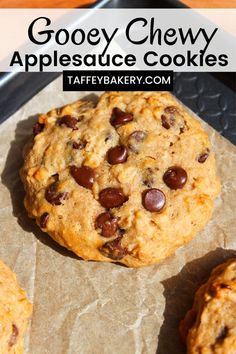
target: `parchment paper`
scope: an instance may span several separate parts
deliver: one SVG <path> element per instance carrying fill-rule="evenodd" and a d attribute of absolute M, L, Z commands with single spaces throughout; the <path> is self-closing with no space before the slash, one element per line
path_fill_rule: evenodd
<path fill-rule="evenodd" d="M 31 133 L 36 114 L 73 101 L 90 93 L 76 93 L 62 92 L 62 83 L 60 78 L 44 89 L 15 114 L 0 126 L 0 167 L 2 175 L 0 190 L 0 221 L 1 233 L 0 256 L 16 273 L 21 284 L 27 291 L 28 295 L 34 306 L 32 319 L 26 340 L 26 353 L 35 354 L 128 354 L 150 354 L 184 354 L 184 348 L 180 341 L 178 333 L 178 323 L 192 303 L 194 291 L 209 273 L 213 266 L 236 254 L 236 234 L 235 215 L 236 205 L 235 190 L 236 148 L 204 123 L 215 149 L 219 173 L 223 186 L 221 195 L 216 202 L 214 216 L 205 229 L 191 243 L 177 251 L 175 255 L 158 265 L 137 269 L 129 269 L 118 265 L 83 261 L 56 244 L 27 217 L 23 205 L 23 192 L 18 172 L 22 162 L 22 148 Z"/>

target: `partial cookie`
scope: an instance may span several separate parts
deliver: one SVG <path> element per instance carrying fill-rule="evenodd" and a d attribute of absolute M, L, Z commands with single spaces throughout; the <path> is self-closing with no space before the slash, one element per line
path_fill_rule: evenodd
<path fill-rule="evenodd" d="M 31 144 L 26 148 L 24 156 L 25 162 L 20 174 L 26 191 L 25 206 L 30 216 L 36 219 L 38 225 L 56 241 L 71 250 L 84 259 L 114 262 L 118 261 L 131 267 L 137 267 L 156 263 L 172 254 L 177 248 L 190 241 L 212 216 L 213 202 L 220 189 L 220 184 L 216 175 L 215 158 L 209 141 L 199 122 L 168 92 L 109 92 L 101 96 L 96 106 L 91 103 L 79 102 L 41 116 L 34 129 L 35 137 Z"/>
<path fill-rule="evenodd" d="M 187 354 L 236 354 L 236 259 L 233 259 L 215 268 L 212 273 L 208 281 L 200 287 L 195 296 L 193 307 L 186 315 L 185 319 L 180 323 L 180 331 L 183 338 L 187 345 Z"/>
<path fill-rule="evenodd" d="M 29 316 L 30 317 L 32 310 L 32 306 L 27 300 L 25 291 L 21 289 L 17 281 L 15 274 L 0 260 L 0 354 L 23 354 L 23 339 L 27 326 Z"/>

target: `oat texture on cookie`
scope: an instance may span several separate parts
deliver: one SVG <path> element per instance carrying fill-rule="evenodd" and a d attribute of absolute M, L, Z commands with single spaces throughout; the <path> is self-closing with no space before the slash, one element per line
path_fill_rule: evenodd
<path fill-rule="evenodd" d="M 71 250 L 84 259 L 113 262 L 120 262 L 133 268 L 156 263 L 172 254 L 177 248 L 190 241 L 205 225 L 212 215 L 213 202 L 220 189 L 220 184 L 216 175 L 215 158 L 209 141 L 199 122 L 170 94 L 166 92 L 107 92 L 100 97 L 97 104 L 81 101 L 40 115 L 34 129 L 34 136 L 24 149 L 24 165 L 21 170 L 21 176 L 26 193 L 25 206 L 30 217 L 34 218 L 40 227 L 61 245 Z"/>
<path fill-rule="evenodd" d="M 25 291 L 21 289 L 17 281 L 14 273 L 0 260 L 0 354 L 23 354 L 23 348 L 24 334 L 26 330 L 29 318 L 31 314 L 32 308 L 26 297 Z"/>

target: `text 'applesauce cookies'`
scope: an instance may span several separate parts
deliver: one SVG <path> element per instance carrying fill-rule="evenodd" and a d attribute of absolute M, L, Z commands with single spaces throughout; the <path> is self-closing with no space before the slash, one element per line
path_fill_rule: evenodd
<path fill-rule="evenodd" d="M 214 269 L 208 281 L 200 287 L 195 296 L 193 307 L 186 315 L 185 319 L 180 323 L 180 333 L 187 345 L 187 354 L 232 354 L 236 353 L 236 258 L 225 263 L 220 265 Z"/>
<path fill-rule="evenodd" d="M 15 274 L 0 260 L 0 354 L 21 354 L 24 352 L 23 348 L 24 334 L 26 330 L 28 322 L 28 318 L 30 317 L 32 310 L 32 305 L 28 301 L 26 297 L 25 291 L 21 289 L 17 281 Z"/>
<path fill-rule="evenodd" d="M 213 201 L 219 192 L 220 185 L 216 175 L 215 159 L 207 136 L 201 126 L 173 96 L 166 92 L 109 92 L 102 95 L 97 104 L 80 101 L 40 116 L 34 128 L 34 139 L 26 148 L 24 154 L 24 165 L 21 171 L 21 176 L 26 192 L 25 205 L 30 217 L 35 218 L 39 226 L 61 245 L 73 251 L 83 259 L 112 262 L 120 262 L 131 267 L 138 267 L 155 263 L 171 255 L 176 249 L 192 239 L 197 232 L 203 228 L 212 215 Z"/>

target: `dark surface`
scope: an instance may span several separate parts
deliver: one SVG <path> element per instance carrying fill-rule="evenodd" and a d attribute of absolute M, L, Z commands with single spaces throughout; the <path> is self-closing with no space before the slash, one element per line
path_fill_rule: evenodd
<path fill-rule="evenodd" d="M 234 92 L 228 87 L 211 75 L 206 73 L 175 73 L 174 93 L 182 102 L 214 128 L 233 143 L 236 144 L 236 93 Z"/>
<path fill-rule="evenodd" d="M 57 73 L 48 73 L 0 73 L 0 108 L 1 106 L 0 115 L 0 124 L 9 117 L 15 112 L 32 97 L 53 80 L 61 74 Z"/>

